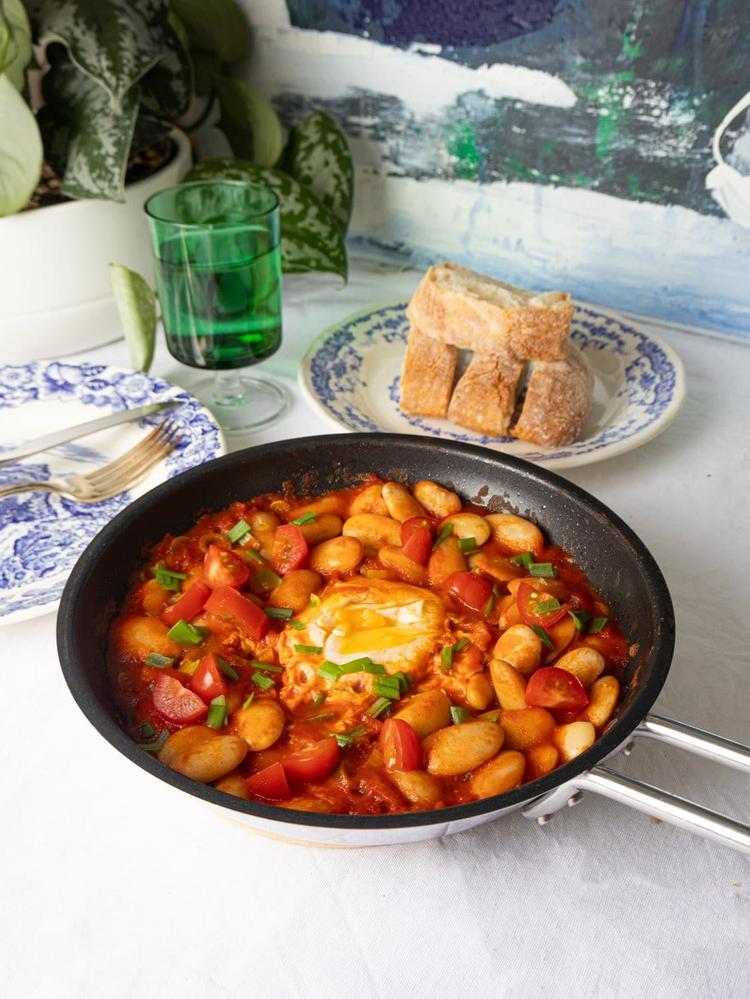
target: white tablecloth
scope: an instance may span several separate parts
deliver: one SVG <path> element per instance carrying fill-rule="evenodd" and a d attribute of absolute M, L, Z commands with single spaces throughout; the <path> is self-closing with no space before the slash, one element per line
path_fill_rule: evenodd
<path fill-rule="evenodd" d="M 0 965 L 3 971 L 0 995 L 13 999 L 100 999 L 159 996 L 186 999 L 311 999 L 425 996 L 518 997 L 715 997 L 745 999 L 750 993 L 750 862 L 744 857 L 591 795 L 541 829 L 518 814 L 452 838 L 399 848 L 360 850 L 311 849 L 261 838 L 130 765 L 89 726 L 67 692 L 57 663 L 53 615 L 3 629 L 0 692 Z M 663 436 L 626 456 L 565 474 L 616 510 L 643 539 L 663 568 L 675 600 L 679 638 L 672 672 L 657 706 L 661 712 L 747 742 L 750 736 L 748 509 L 750 505 L 750 437 L 747 414 L 750 349 L 676 332 L 665 335 L 687 364 L 688 398 L 676 422 Z M 287 295 L 284 346 L 263 368 L 293 384 L 305 347 L 325 326 L 359 308 L 410 292 L 416 275 L 379 273 L 375 267 L 359 265 L 346 289 L 325 278 L 297 279 Z M 655 744 L 640 744 L 621 769 L 747 821 L 750 817 L 746 778 Z M 235 446 L 329 431 L 295 391 L 295 406 L 282 424 L 231 443 Z M 160 347 L 153 371 L 189 386 L 189 374 Z M 87 356 L 127 365 L 122 342 Z"/>

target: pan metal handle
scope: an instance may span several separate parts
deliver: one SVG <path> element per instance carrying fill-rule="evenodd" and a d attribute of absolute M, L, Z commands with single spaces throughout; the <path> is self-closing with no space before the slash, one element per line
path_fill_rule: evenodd
<path fill-rule="evenodd" d="M 535 800 L 522 811 L 525 816 L 542 824 L 546 823 L 555 812 L 566 805 L 575 805 L 581 798 L 581 792 L 587 790 L 627 805 L 651 816 L 750 855 L 750 826 L 641 781 L 601 766 L 597 766 Z M 750 771 L 750 748 L 685 724 L 650 714 L 632 734 L 656 739 L 743 771 Z"/>

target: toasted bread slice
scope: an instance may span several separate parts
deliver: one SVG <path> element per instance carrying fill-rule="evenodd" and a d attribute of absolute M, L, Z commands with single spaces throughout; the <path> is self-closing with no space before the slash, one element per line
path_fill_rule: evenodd
<path fill-rule="evenodd" d="M 449 418 L 459 425 L 482 433 L 501 436 L 507 434 L 510 421 L 513 414 L 519 385 L 526 365 L 508 352 L 489 354 L 475 353 L 468 367 L 456 385 L 448 411 Z"/>
<path fill-rule="evenodd" d="M 564 360 L 553 362 L 538 362 L 533 365 L 519 419 L 511 431 L 514 436 L 537 445 L 551 447 L 569 444 L 578 438 L 591 409 L 593 394 L 593 374 L 585 356 L 570 342 Z"/>
<path fill-rule="evenodd" d="M 404 413 L 417 415 L 445 417 L 453 388 L 457 358 L 457 348 L 426 335 L 413 326 L 408 337 L 400 385 L 400 407 Z"/>
<path fill-rule="evenodd" d="M 550 361 L 564 358 L 566 342 L 573 313 L 573 307 L 569 293 L 553 291 L 536 294 L 497 281 L 452 263 L 442 263 L 430 267 L 417 288 L 407 309 L 410 322 L 424 333 L 460 348 L 488 354 L 501 350 L 510 350 L 520 358 Z"/>

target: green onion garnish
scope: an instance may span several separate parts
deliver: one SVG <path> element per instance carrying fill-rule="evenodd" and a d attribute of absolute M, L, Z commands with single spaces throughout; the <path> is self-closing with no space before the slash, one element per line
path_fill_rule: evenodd
<path fill-rule="evenodd" d="M 211 700 L 205 723 L 207 727 L 217 729 L 222 727 L 225 723 L 227 715 L 227 708 L 225 695 L 219 695 Z"/>
<path fill-rule="evenodd" d="M 335 712 L 321 712 L 321 713 L 308 716 L 302 720 L 308 722 L 313 722 L 333 719 L 335 716 Z"/>
<path fill-rule="evenodd" d="M 373 683 L 372 690 L 377 697 L 383 697 L 392 700 L 398 700 L 401 695 L 401 685 L 398 678 L 385 676 L 383 677 L 377 677 Z"/>
<path fill-rule="evenodd" d="M 587 622 L 591 619 L 591 615 L 588 611 L 572 610 L 568 611 L 568 612 L 572 619 L 577 630 L 583 630 Z"/>
<path fill-rule="evenodd" d="M 264 566 L 258 569 L 255 573 L 254 579 L 259 588 L 268 591 L 280 585 L 282 579 L 271 569 Z"/>
<path fill-rule="evenodd" d="M 181 587 L 180 581 L 187 578 L 187 574 L 173 571 L 167 569 L 163 566 L 157 566 L 154 571 L 156 582 L 164 589 L 168 590 L 179 591 Z"/>
<path fill-rule="evenodd" d="M 546 614 L 560 609 L 560 603 L 556 598 L 552 597 L 553 598 L 538 602 L 535 607 L 535 613 L 538 615 Z"/>
<path fill-rule="evenodd" d="M 235 681 L 239 681 L 239 675 L 232 665 L 219 656 L 216 656 L 216 662 L 221 672 L 231 680 Z"/>
<path fill-rule="evenodd" d="M 144 661 L 146 665 L 157 668 L 171 667 L 175 659 L 153 652 L 148 655 Z"/>
<path fill-rule="evenodd" d="M 608 617 L 595 617 L 592 621 L 589 627 L 589 633 L 594 634 L 599 632 L 605 627 L 608 622 Z"/>
<path fill-rule="evenodd" d="M 231 543 L 234 544 L 238 542 L 248 534 L 251 529 L 249 524 L 244 519 L 240 519 L 227 533 L 226 536 Z"/>
<path fill-rule="evenodd" d="M 250 679 L 256 686 L 265 691 L 270 689 L 274 686 L 275 681 L 263 673 L 257 671 L 252 674 Z"/>
<path fill-rule="evenodd" d="M 367 709 L 366 714 L 371 717 L 379 717 L 385 710 L 390 708 L 391 704 L 391 700 L 387 697 L 381 696 Z"/>
<path fill-rule="evenodd" d="M 257 670 L 264 672 L 283 673 L 283 667 L 270 663 L 256 659 L 252 659 L 249 664 Z"/>
<path fill-rule="evenodd" d="M 531 625 L 532 629 L 546 647 L 552 651 L 554 651 L 555 646 L 547 632 L 541 625 Z"/>
<path fill-rule="evenodd" d="M 412 685 L 412 678 L 401 670 L 399 672 L 392 674 L 390 678 L 398 680 L 399 688 L 402 693 L 406 692 Z"/>
<path fill-rule="evenodd" d="M 296 630 L 305 630 L 306 626 L 303 622 L 295 619 L 288 619 L 288 625 Z"/>
<path fill-rule="evenodd" d="M 459 724 L 465 721 L 469 714 L 468 708 L 456 706 L 451 706 L 450 710 L 451 720 L 453 724 Z"/>
<path fill-rule="evenodd" d="M 551 562 L 546 563 L 532 563 L 527 567 L 531 576 L 546 578 L 554 578 L 558 572 Z"/>
<path fill-rule="evenodd" d="M 329 661 L 325 661 L 317 668 L 316 673 L 323 678 L 333 683 L 341 677 L 341 670 L 338 665 Z"/>
<path fill-rule="evenodd" d="M 149 743 L 143 743 L 139 744 L 139 747 L 144 750 L 150 752 L 156 752 L 160 751 L 169 736 L 168 730 L 164 729 L 160 734 L 156 740 Z"/>
<path fill-rule="evenodd" d="M 289 522 L 291 524 L 297 526 L 304 526 L 316 522 L 316 514 L 313 512 L 306 512 L 299 517 Z"/>
<path fill-rule="evenodd" d="M 497 594 L 496 589 L 497 588 L 493 587 L 493 591 L 484 608 L 483 613 L 484 617 L 489 617 L 494 609 L 497 599 Z"/>
<path fill-rule="evenodd" d="M 323 651 L 321 646 L 295 644 L 294 648 L 298 653 L 307 654 L 319 654 Z"/>
<path fill-rule="evenodd" d="M 439 533 L 436 540 L 433 545 L 433 550 L 440 546 L 453 532 L 453 523 L 446 523 Z"/>
<path fill-rule="evenodd" d="M 243 710 L 249 707 L 253 702 L 255 698 L 255 691 L 251 691 L 245 700 L 242 705 Z"/>
<path fill-rule="evenodd" d="M 253 549 L 246 549 L 246 553 L 248 557 L 249 557 L 261 565 L 265 565 L 264 561 L 262 557 L 258 552 Z"/>
<path fill-rule="evenodd" d="M 312 700 L 312 704 L 316 707 L 320 705 L 325 702 L 327 695 L 323 691 L 319 691 L 314 694 Z"/>
<path fill-rule="evenodd" d="M 366 734 L 366 729 L 362 726 L 358 726 L 348 732 L 344 733 L 338 733 L 335 737 L 340 748 L 347 748 L 357 739 Z"/>
<path fill-rule="evenodd" d="M 364 672 L 376 675 L 385 674 L 387 670 L 380 664 L 376 663 L 369 657 L 361 657 L 343 664 L 340 664 L 339 668 L 342 674 Z"/>
<path fill-rule="evenodd" d="M 155 733 L 155 728 L 148 721 L 144 721 L 141 726 L 140 734 L 142 738 L 146 739 L 150 739 Z"/>
<path fill-rule="evenodd" d="M 197 627 L 181 618 L 167 633 L 168 637 L 173 641 L 182 645 L 199 645 L 210 631 L 206 628 Z"/>
<path fill-rule="evenodd" d="M 453 656 L 465 648 L 469 644 L 469 640 L 465 637 L 460 639 L 453 645 L 443 648 L 441 655 L 441 667 L 443 672 L 448 672 L 452 666 Z"/>
<path fill-rule="evenodd" d="M 458 544 L 461 551 L 466 555 L 475 553 L 480 550 L 477 544 L 476 539 L 472 537 L 458 539 Z"/>
<path fill-rule="evenodd" d="M 510 560 L 511 563 L 521 567 L 528 568 L 534 561 L 534 555 L 530 552 L 525 552 L 511 557 Z"/>
<path fill-rule="evenodd" d="M 272 619 L 277 619 L 286 620 L 291 618 L 294 612 L 291 608 L 279 607 L 269 607 L 264 607 L 264 611 L 267 616 Z"/>

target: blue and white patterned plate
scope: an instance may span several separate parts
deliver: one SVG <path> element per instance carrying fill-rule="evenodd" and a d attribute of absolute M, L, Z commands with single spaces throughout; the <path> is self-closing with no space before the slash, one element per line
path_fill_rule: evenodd
<path fill-rule="evenodd" d="M 70 571 L 88 542 L 112 517 L 136 498 L 161 482 L 224 452 L 224 440 L 212 416 L 196 399 L 177 386 L 145 374 L 99 364 L 55 361 L 0 367 L 0 454 L 25 440 L 114 412 L 172 398 L 184 399 L 184 404 L 170 411 L 168 417 L 181 427 L 181 444 L 134 489 L 100 503 L 84 504 L 47 492 L 25 492 L 0 500 L 0 625 L 54 611 Z M 29 479 L 44 481 L 60 474 L 89 472 L 118 456 L 143 438 L 145 427 L 163 419 L 160 415 L 119 426 L 0 468 L 0 487 Z"/>
<path fill-rule="evenodd" d="M 481 445 L 518 456 L 555 470 L 596 462 L 638 447 L 665 429 L 677 413 L 686 391 L 682 361 L 668 345 L 610 313 L 576 305 L 571 331 L 572 341 L 583 351 L 595 375 L 593 407 L 580 441 L 560 448 L 541 448 L 510 437 L 494 437 L 463 429 L 445 419 L 408 416 L 400 411 L 400 375 L 408 329 L 404 302 L 358 313 L 325 331 L 310 347 L 299 372 L 300 386 L 311 402 L 331 423 L 353 432 L 379 431 L 421 434 Z"/>

